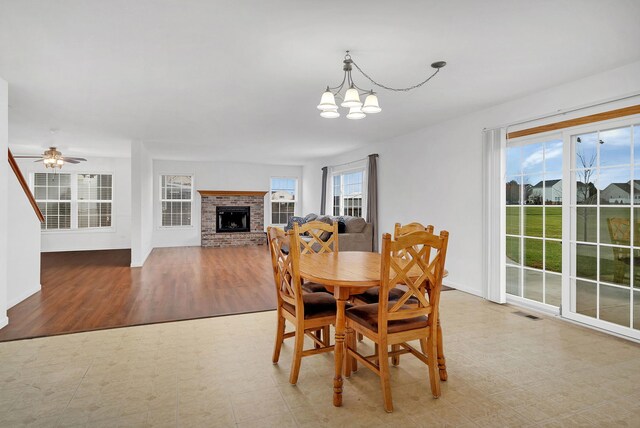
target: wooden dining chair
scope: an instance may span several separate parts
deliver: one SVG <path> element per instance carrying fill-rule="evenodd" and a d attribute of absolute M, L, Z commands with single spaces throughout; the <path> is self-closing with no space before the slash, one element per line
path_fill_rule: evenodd
<path fill-rule="evenodd" d="M 333 351 L 334 346 L 330 345 L 329 326 L 335 324 L 336 314 L 336 301 L 332 295 L 325 292 L 303 293 L 299 271 L 300 250 L 293 236 L 293 230 L 286 233 L 279 228 L 269 227 L 267 231 L 272 261 L 277 300 L 277 330 L 272 360 L 274 364 L 278 363 L 282 345 L 285 339 L 294 337 L 295 341 L 290 376 L 289 380 L 291 384 L 297 384 L 302 357 Z M 305 335 L 313 341 L 315 349 L 303 350 Z M 286 320 L 294 326 L 295 330 L 291 332 L 286 332 Z M 324 332 L 321 337 L 320 331 Z"/>
<path fill-rule="evenodd" d="M 609 235 L 612 244 L 624 246 L 624 247 L 612 246 L 614 267 L 613 278 L 613 282 L 618 283 L 624 283 L 626 275 L 629 271 L 629 266 L 632 262 L 631 257 L 631 250 L 627 247 L 630 245 L 631 229 L 631 222 L 629 218 L 607 218 L 607 223 Z"/>
<path fill-rule="evenodd" d="M 399 237 L 392 241 L 390 234 L 384 234 L 383 238 L 381 259 L 381 290 L 379 303 L 355 306 L 346 310 L 347 340 L 346 377 L 351 375 L 351 358 L 354 358 L 379 376 L 384 398 L 384 407 L 387 412 L 393 411 L 389 367 L 389 357 L 409 353 L 428 365 L 432 396 L 437 399 L 440 395 L 440 379 L 438 375 L 437 349 L 438 333 L 437 324 L 439 305 L 448 241 L 448 232 L 442 231 L 438 236 L 426 231 L 417 231 Z M 374 355 L 364 356 L 358 352 L 354 331 L 363 335 L 378 345 Z M 402 282 L 407 289 L 399 300 L 391 302 L 388 298 L 388 291 Z M 416 349 L 407 342 L 419 339 L 421 350 Z M 410 298 L 415 298 L 418 302 L 416 306 L 406 304 Z M 394 257 L 401 251 L 405 252 L 406 258 Z M 399 349 L 388 352 L 391 345 L 398 345 Z M 431 292 L 426 291 L 427 283 L 431 284 Z"/>
<path fill-rule="evenodd" d="M 413 222 L 405 225 L 398 223 L 394 224 L 394 232 L 393 239 L 397 240 L 398 237 L 417 231 L 425 231 L 433 233 L 434 229 L 433 225 L 429 225 L 425 226 L 417 222 Z M 444 356 L 443 343 L 443 337 L 440 318 L 437 319 L 438 337 L 438 345 L 437 343 L 438 356 L 439 376 L 442 381 L 447 381 L 448 375 L 446 368 L 446 360 Z M 406 257 L 406 252 L 403 251 L 395 256 Z M 431 287 L 428 282 L 426 289 L 429 294 Z M 396 365 L 399 360 L 395 361 Z"/>
<path fill-rule="evenodd" d="M 294 234 L 299 243 L 301 254 L 329 253 L 338 252 L 338 226 L 337 221 L 330 225 L 320 221 L 312 221 L 299 225 L 296 221 L 293 225 Z M 311 282 L 303 281 L 302 287 L 305 292 L 326 292 L 327 290 L 323 285 Z"/>

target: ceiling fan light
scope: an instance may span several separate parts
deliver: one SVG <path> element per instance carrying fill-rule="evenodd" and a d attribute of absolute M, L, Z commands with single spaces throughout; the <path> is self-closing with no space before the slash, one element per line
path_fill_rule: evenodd
<path fill-rule="evenodd" d="M 338 118 L 340 115 L 336 107 L 335 109 L 325 110 L 320 113 L 320 116 L 324 118 L 335 119 L 333 118 Z"/>
<path fill-rule="evenodd" d="M 323 111 L 330 110 L 334 110 L 338 108 L 338 107 L 335 102 L 335 98 L 333 93 L 331 91 L 327 90 L 322 95 L 320 103 L 317 107 L 318 109 Z"/>
<path fill-rule="evenodd" d="M 370 93 L 366 98 L 364 104 L 363 108 L 362 106 L 362 111 L 367 114 L 373 114 L 381 112 L 381 108 L 379 106 L 377 95 L 373 93 Z"/>
<path fill-rule="evenodd" d="M 349 112 L 346 117 L 348 118 L 346 119 L 357 120 L 362 119 L 366 117 L 366 114 L 362 112 L 360 106 L 354 106 L 356 107 L 351 107 Z"/>
<path fill-rule="evenodd" d="M 341 104 L 342 107 L 350 108 L 363 106 L 360 100 L 359 95 L 357 88 L 351 87 L 346 91 L 345 95 L 344 100 Z"/>

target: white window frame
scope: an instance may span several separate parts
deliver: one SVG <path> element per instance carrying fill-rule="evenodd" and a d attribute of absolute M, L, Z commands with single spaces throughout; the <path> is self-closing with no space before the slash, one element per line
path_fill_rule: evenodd
<path fill-rule="evenodd" d="M 566 239 L 565 232 L 565 214 L 567 210 L 563 199 L 562 210 L 562 222 L 563 238 L 561 239 L 543 237 L 539 238 L 533 237 L 525 237 L 524 226 L 524 210 L 520 210 L 520 235 L 516 237 L 520 238 L 520 256 L 521 260 L 520 271 L 520 288 L 522 291 L 524 284 L 524 274 L 525 270 L 533 271 L 541 273 L 543 278 L 543 297 L 546 292 L 546 273 L 561 276 L 561 299 L 563 294 L 565 270 L 569 268 L 565 261 L 565 243 Z M 543 247 L 542 260 L 546 261 L 546 252 L 545 241 L 560 242 L 562 250 L 562 269 L 561 273 L 536 268 L 525 266 L 524 261 L 525 254 L 524 249 L 525 239 L 534 239 L 543 241 Z M 505 164 L 501 187 L 505 186 L 507 176 L 506 171 L 506 149 L 526 146 L 539 143 L 544 143 L 554 139 L 563 141 L 563 159 L 562 168 L 563 198 L 565 194 L 565 183 L 570 183 L 565 178 L 565 161 L 566 151 L 562 131 L 550 131 L 520 138 L 508 140 L 505 149 Z M 559 315 L 562 307 L 562 303 L 558 307 L 521 296 L 505 293 L 507 303 L 511 303 L 553 315 Z M 501 211 L 506 212 L 506 199 L 504 196 L 501 201 Z M 506 239 L 505 227 L 501 228 L 501 239 Z M 520 197 L 524 198 L 524 183 L 521 183 Z M 546 207 L 544 197 L 544 185 L 543 188 L 543 203 L 535 206 Z M 501 263 L 501 270 L 505 270 L 507 265 L 506 260 Z M 526 206 L 522 198 L 519 206 Z M 543 230 L 545 230 L 545 216 L 543 216 Z M 544 170 L 539 173 L 544 179 Z M 506 253 L 506 243 L 502 251 Z"/>
<path fill-rule="evenodd" d="M 116 231 L 115 218 L 116 220 L 116 174 L 112 171 L 62 171 L 58 173 L 71 174 L 71 197 L 70 201 L 60 201 L 63 202 L 71 202 L 71 227 L 68 229 L 42 229 L 40 233 L 47 234 L 74 233 L 103 233 L 101 232 L 111 233 Z M 111 212 L 111 226 L 78 228 L 78 175 L 87 175 L 85 174 L 111 175 L 112 179 Z M 35 197 L 35 173 L 54 173 L 47 171 L 42 172 L 38 171 L 29 173 L 30 189 Z M 84 200 L 81 202 L 94 202 Z M 108 201 L 99 201 L 102 202 L 110 202 Z"/>
<path fill-rule="evenodd" d="M 269 195 L 268 199 L 269 207 L 269 223 L 271 226 L 282 227 L 288 223 L 273 223 L 273 202 L 292 202 L 290 201 L 282 201 L 272 200 L 271 198 L 273 190 L 273 179 L 281 179 L 294 180 L 295 184 L 294 193 L 294 200 L 293 198 L 294 206 L 294 216 L 299 215 L 299 178 L 296 176 L 271 176 L 269 180 Z"/>
<path fill-rule="evenodd" d="M 70 184 L 69 185 L 71 193 L 70 199 L 53 199 L 35 199 L 36 192 L 35 175 L 38 174 L 54 174 L 54 172 L 45 171 L 43 172 L 34 172 L 30 174 L 30 187 L 36 203 L 44 203 L 45 205 L 49 203 L 69 203 L 70 209 L 70 227 L 61 229 L 62 228 L 50 229 L 46 228 L 47 222 L 46 210 L 42 213 L 45 219 L 44 223 L 46 227 L 40 231 L 43 233 L 53 233 L 68 232 L 73 230 L 74 209 L 74 205 L 73 201 L 74 197 L 73 180 L 73 173 L 63 172 L 59 173 L 55 173 L 56 175 L 61 174 L 69 175 Z"/>
<path fill-rule="evenodd" d="M 326 203 L 325 212 L 329 215 L 333 216 L 334 187 L 333 184 L 335 176 L 349 174 L 357 172 L 362 172 L 363 176 L 362 183 L 362 218 L 366 218 L 367 214 L 367 202 L 368 196 L 367 192 L 368 186 L 368 174 L 367 161 L 363 160 L 340 167 L 331 167 L 330 175 L 328 173 L 328 184 L 327 182 L 328 197 Z M 341 201 L 340 206 L 342 212 L 344 210 L 343 201 L 343 195 L 341 195 Z M 343 186 L 342 179 L 341 181 L 341 189 Z"/>
<path fill-rule="evenodd" d="M 173 230 L 180 229 L 190 229 L 194 228 L 194 216 L 195 194 L 195 174 L 191 173 L 183 173 L 163 172 L 158 174 L 158 208 L 157 223 L 159 229 Z M 187 176 L 191 177 L 191 225 L 163 225 L 162 220 L 162 202 L 182 202 L 189 201 L 186 199 L 163 199 L 162 194 L 162 176 Z"/>
<path fill-rule="evenodd" d="M 574 189 L 572 185 L 567 185 L 563 183 L 572 183 L 572 173 L 575 168 L 572 163 L 574 156 L 572 149 L 572 137 L 581 134 L 634 125 L 640 120 L 640 116 L 635 115 L 627 117 L 601 121 L 536 135 L 510 140 L 508 146 L 524 145 L 531 140 L 541 140 L 560 135 L 563 142 L 563 165 L 562 178 L 563 182 L 562 195 L 563 202 L 562 225 L 563 234 L 562 243 L 562 274 L 561 297 L 562 301 L 559 309 L 552 309 L 547 305 L 507 294 L 507 302 L 512 304 L 558 315 L 564 319 L 582 324 L 604 332 L 636 341 L 640 341 L 640 331 L 631 328 L 581 314 L 575 311 L 575 290 L 572 286 L 572 282 L 576 277 L 576 265 L 573 259 L 576 240 L 575 219 L 572 219 L 573 207 L 576 206 Z M 632 144 L 630 158 L 630 181 L 637 179 L 634 175 L 637 168 L 633 168 L 635 148 Z M 632 293 L 630 301 L 630 318 L 633 319 L 634 300 L 633 287 L 629 288 Z M 629 209 L 639 208 L 631 200 Z M 504 211 L 505 201 L 502 197 L 501 206 Z M 632 279 L 634 274 L 632 265 L 630 272 Z M 604 282 L 599 279 L 595 281 L 587 281 L 600 283 Z M 608 246 L 599 242 L 595 245 Z M 630 242 L 634 242 L 633 234 Z M 632 229 L 632 235 L 636 229 Z M 610 285 L 605 281 L 605 285 Z"/>
<path fill-rule="evenodd" d="M 75 177 L 72 176 L 72 224 L 75 224 L 75 229 L 81 231 L 90 230 L 88 231 L 101 230 L 113 229 L 115 219 L 114 212 L 114 174 L 107 172 L 74 172 Z M 111 176 L 111 200 L 101 200 L 95 199 L 79 200 L 78 196 L 79 188 L 78 175 L 107 175 Z M 111 226 L 85 227 L 79 227 L 79 203 L 111 203 Z M 73 185 L 75 181 L 75 187 Z M 73 214 L 75 211 L 75 217 Z"/>

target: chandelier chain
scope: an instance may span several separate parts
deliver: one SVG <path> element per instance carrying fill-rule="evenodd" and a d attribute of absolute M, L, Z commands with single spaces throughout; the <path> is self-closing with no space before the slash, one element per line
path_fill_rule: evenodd
<path fill-rule="evenodd" d="M 441 68 L 437 68 L 435 72 L 423 81 L 419 83 L 409 87 L 403 88 L 393 88 L 379 83 L 374 80 L 367 74 L 351 59 L 351 62 L 360 73 L 372 83 L 377 86 L 384 89 L 391 91 L 398 92 L 407 92 L 414 89 L 418 88 L 422 86 L 428 82 L 437 75 Z"/>

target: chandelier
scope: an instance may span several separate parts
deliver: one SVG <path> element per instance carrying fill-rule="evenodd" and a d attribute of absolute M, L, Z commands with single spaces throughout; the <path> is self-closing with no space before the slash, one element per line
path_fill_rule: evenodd
<path fill-rule="evenodd" d="M 321 111 L 320 117 L 332 119 L 339 117 L 338 106 L 335 101 L 337 97 L 341 102 L 339 106 L 350 109 L 346 116 L 349 119 L 356 120 L 365 118 L 367 114 L 373 114 L 381 112 L 377 95 L 373 90 L 365 90 L 356 85 L 352 77 L 352 68 L 354 67 L 367 79 L 374 85 L 387 90 L 397 92 L 406 92 L 420 87 L 425 84 L 435 76 L 447 63 L 443 61 L 433 62 L 431 67 L 437 70 L 423 81 L 415 85 L 405 88 L 395 88 L 383 85 L 375 81 L 364 72 L 353 60 L 347 50 L 343 62 L 344 76 L 342 82 L 335 87 L 327 87 L 325 91 L 322 95 L 320 103 L 317 107 Z M 360 102 L 360 96 L 366 96 L 364 103 Z M 344 93 L 340 92 L 345 88 Z"/>

